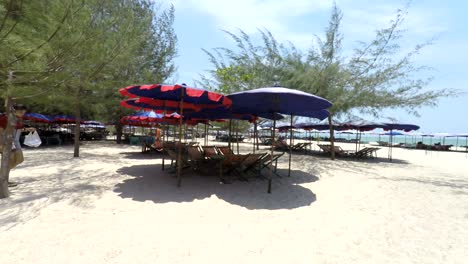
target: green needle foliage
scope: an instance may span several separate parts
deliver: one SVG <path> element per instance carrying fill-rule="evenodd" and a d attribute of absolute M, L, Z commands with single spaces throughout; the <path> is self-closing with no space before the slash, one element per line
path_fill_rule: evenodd
<path fill-rule="evenodd" d="M 0 94 L 5 106 L 5 112 L 14 119 L 11 113 L 12 101 L 28 104 L 35 112 L 50 114 L 71 114 L 77 116 L 74 157 L 79 157 L 79 145 L 80 119 L 96 119 L 117 124 L 120 117 L 129 112 L 119 106 L 120 96 L 117 89 L 134 84 L 163 82 L 171 76 L 176 70 L 173 60 L 177 54 L 176 48 L 177 38 L 173 28 L 174 18 L 174 7 L 165 9 L 149 0 L 40 0 L 5 0 L 0 3 Z M 5 182 L 8 178 L 8 153 L 4 153 L 2 160 L 2 172 L 0 176 L 0 197 L 8 195 Z M 5 132 L 5 146 L 11 145 L 11 136 Z"/>
<path fill-rule="evenodd" d="M 323 97 L 332 102 L 330 124 L 334 118 L 349 114 L 352 110 L 378 116 L 382 109 L 395 108 L 404 109 L 414 115 L 421 106 L 435 106 L 440 98 L 455 95 L 456 91 L 449 89 L 428 90 L 427 86 L 433 77 L 420 77 L 430 75 L 430 67 L 416 65 L 414 59 L 422 49 L 434 43 L 430 41 L 415 45 L 409 52 L 404 53 L 400 43 L 404 36 L 402 28 L 408 8 L 398 11 L 388 27 L 377 30 L 374 38 L 369 42 L 360 42 L 349 57 L 342 56 L 342 36 L 340 29 L 342 13 L 334 4 L 328 26 L 325 31 L 325 38 L 315 37 L 317 43 L 304 52 L 299 50 L 291 43 L 279 43 L 268 30 L 259 30 L 262 41 L 258 44 L 254 43 L 252 37 L 242 31 L 237 34 L 226 32 L 236 43 L 236 49 L 218 48 L 206 52 L 213 67 L 207 74 L 201 76 L 200 84 L 228 93 L 278 84 L 282 86 L 297 89 Z"/>

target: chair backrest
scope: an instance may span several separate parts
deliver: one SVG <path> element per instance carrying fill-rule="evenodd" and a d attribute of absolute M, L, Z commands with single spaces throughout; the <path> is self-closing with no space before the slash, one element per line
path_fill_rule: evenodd
<path fill-rule="evenodd" d="M 342 146 L 334 146 L 335 153 L 336 152 L 340 152 L 338 153 L 346 152 L 340 147 Z"/>
<path fill-rule="evenodd" d="M 232 166 L 237 165 L 243 162 L 249 155 L 250 154 L 241 154 L 239 155 L 232 155 L 226 156 L 224 160 L 223 161 L 223 166 Z"/>
<path fill-rule="evenodd" d="M 224 155 L 233 155 L 234 153 L 232 149 L 226 146 L 220 146 L 216 147 L 221 154 Z"/>
<path fill-rule="evenodd" d="M 270 153 L 266 153 L 261 159 L 261 163 L 265 166 L 269 165 L 272 162 L 274 162 L 281 157 L 284 153 L 277 154 L 273 154 L 273 157 Z"/>
<path fill-rule="evenodd" d="M 189 159 L 192 160 L 203 160 L 204 158 L 203 153 L 198 146 L 188 146 L 188 151 Z"/>
<path fill-rule="evenodd" d="M 174 150 L 175 148 L 175 142 L 164 142 L 163 145 L 166 150 L 169 149 Z"/>
<path fill-rule="evenodd" d="M 372 148 L 371 148 L 366 147 L 362 149 L 357 152 L 356 153 L 356 154 L 365 155 L 375 150 Z"/>
<path fill-rule="evenodd" d="M 176 160 L 177 160 L 177 153 L 173 150 L 168 148 L 167 150 L 166 148 L 166 150 L 168 154 L 171 158 L 171 159 Z"/>
<path fill-rule="evenodd" d="M 204 156 L 209 158 L 210 157 L 215 156 L 213 155 L 218 155 L 218 151 L 217 151 L 215 146 L 204 146 L 202 147 L 204 154 Z"/>
<path fill-rule="evenodd" d="M 329 145 L 323 145 L 319 144 L 318 146 L 325 152 L 331 152 L 331 146 Z"/>
<path fill-rule="evenodd" d="M 249 168 L 254 165 L 261 161 L 263 156 L 266 154 L 264 153 L 257 153 L 255 154 L 249 154 L 248 157 L 243 160 L 241 164 L 243 166 L 246 168 Z"/>

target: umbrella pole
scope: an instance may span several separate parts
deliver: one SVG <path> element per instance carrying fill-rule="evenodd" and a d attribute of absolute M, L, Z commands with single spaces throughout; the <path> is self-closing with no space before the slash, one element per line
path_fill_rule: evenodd
<path fill-rule="evenodd" d="M 205 123 L 205 145 L 208 145 L 209 138 L 207 137 L 209 136 L 208 132 L 209 130 L 208 125 L 209 124 Z"/>
<path fill-rule="evenodd" d="M 229 125 L 228 140 L 228 147 L 231 148 L 231 137 L 232 123 L 232 119 L 229 120 Z"/>
<path fill-rule="evenodd" d="M 356 130 L 356 147 L 355 152 L 359 151 L 358 150 L 359 135 L 359 130 Z"/>
<path fill-rule="evenodd" d="M 255 155 L 256 143 L 256 138 L 257 124 L 255 119 L 254 122 L 254 128 L 253 139 L 252 137 L 253 141 L 253 152 Z"/>
<path fill-rule="evenodd" d="M 270 166 L 273 166 L 274 145 L 275 136 L 276 120 L 274 117 L 273 124 L 272 134 L 271 147 L 270 164 Z M 271 193 L 272 181 L 272 169 L 271 167 L 269 171 L 268 188 L 268 193 Z M 276 112 L 275 111 L 274 116 L 276 115 Z"/>
<path fill-rule="evenodd" d="M 165 129 L 164 123 L 162 123 L 162 133 L 163 131 L 162 138 L 162 155 L 163 153 L 162 158 L 162 169 L 164 172 L 165 166 L 165 156 L 164 158 L 165 150 L 165 145 L 164 147 L 165 139 L 165 131 L 164 127 Z M 166 116 L 166 110 L 164 110 L 163 115 L 163 120 Z M 156 136 L 157 134 L 157 129 L 156 131 Z"/>
<path fill-rule="evenodd" d="M 165 168 L 165 142 L 166 132 L 166 128 L 164 124 L 162 127 L 162 170 L 166 169 Z"/>
<path fill-rule="evenodd" d="M 390 136 L 389 151 L 388 158 L 391 162 L 392 161 L 392 157 L 393 141 L 393 130 L 390 130 Z"/>
<path fill-rule="evenodd" d="M 177 167 L 177 186 L 180 187 L 181 187 L 181 180 L 182 154 L 182 127 L 183 113 L 184 93 L 184 87 L 181 87 L 181 96 L 180 109 L 179 128 L 179 141 L 178 148 Z"/>
<path fill-rule="evenodd" d="M 293 127 L 292 129 L 293 123 L 293 117 L 294 116 L 290 115 L 290 138 L 289 155 L 289 164 L 288 173 L 288 177 L 290 177 L 291 167 L 292 148 L 293 131 Z"/>
<path fill-rule="evenodd" d="M 238 156 L 239 154 L 239 139 L 238 134 L 239 130 L 238 132 L 239 128 L 239 124 L 238 122 L 240 121 L 236 121 L 236 127 L 235 125 L 236 129 L 236 138 L 237 152 Z"/>

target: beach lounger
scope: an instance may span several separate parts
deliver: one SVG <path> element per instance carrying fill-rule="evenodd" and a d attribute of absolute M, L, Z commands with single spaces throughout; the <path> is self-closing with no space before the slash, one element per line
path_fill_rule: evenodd
<path fill-rule="evenodd" d="M 292 145 L 292 150 L 295 151 L 305 151 L 303 152 L 307 151 L 307 148 L 313 143 L 298 143 L 293 146 Z"/>
<path fill-rule="evenodd" d="M 198 146 L 188 146 L 187 149 L 189 162 L 193 170 L 198 171 L 202 169 L 206 169 L 211 170 L 215 164 L 214 160 L 209 159 L 205 157 L 203 150 Z"/>
<path fill-rule="evenodd" d="M 262 176 L 261 173 L 263 169 L 271 170 L 273 174 L 274 174 L 279 177 L 281 177 L 277 172 L 277 167 L 278 159 L 285 154 L 284 153 L 275 154 L 274 153 L 272 157 L 270 153 L 268 153 L 262 157 L 259 166 L 252 169 L 255 169 L 258 176 Z"/>
<path fill-rule="evenodd" d="M 283 141 L 275 141 L 273 144 L 273 146 L 274 150 L 283 151 L 289 151 L 290 147 L 288 144 Z"/>
<path fill-rule="evenodd" d="M 178 164 L 177 163 L 178 157 L 178 153 L 174 150 L 170 149 L 166 149 L 166 151 L 169 156 L 171 160 L 171 166 L 174 166 L 172 167 L 177 168 Z M 185 152 L 183 150 L 181 157 L 182 170 L 187 168 L 191 166 L 190 165 L 187 154 L 183 153 Z"/>
<path fill-rule="evenodd" d="M 234 155 L 234 151 L 230 148 L 226 146 L 219 146 L 215 147 L 217 148 L 219 153 L 223 155 Z"/>
<path fill-rule="evenodd" d="M 260 167 L 262 163 L 262 158 L 266 155 L 268 154 L 264 153 L 257 153 L 255 154 L 250 154 L 240 163 L 238 167 L 235 168 L 235 171 L 238 172 L 240 178 L 246 180 L 248 179 L 244 176 L 246 176 L 249 174 L 247 173 L 254 172 L 256 176 L 257 175 L 259 174 L 255 173 L 256 169 Z"/>
<path fill-rule="evenodd" d="M 224 176 L 232 172 L 247 158 L 248 158 L 249 154 L 242 154 L 238 155 L 231 155 L 225 156 L 221 155 L 213 156 L 212 159 L 214 158 L 214 159 L 218 160 L 217 165 L 219 173 L 219 177 L 221 181 L 226 183 L 227 182 Z"/>
<path fill-rule="evenodd" d="M 205 157 L 209 158 L 215 155 L 219 155 L 220 154 L 215 146 L 202 146 L 203 152 Z"/>
<path fill-rule="evenodd" d="M 350 156 L 355 158 L 362 159 L 367 158 L 376 157 L 376 152 L 381 148 L 367 147 L 355 152 L 349 153 Z"/>
<path fill-rule="evenodd" d="M 339 146 L 334 146 L 335 155 L 341 157 L 345 157 L 352 156 L 353 153 L 350 151 L 344 150 Z M 318 144 L 319 147 L 324 153 L 329 154 L 331 153 L 331 145 L 326 145 Z"/>

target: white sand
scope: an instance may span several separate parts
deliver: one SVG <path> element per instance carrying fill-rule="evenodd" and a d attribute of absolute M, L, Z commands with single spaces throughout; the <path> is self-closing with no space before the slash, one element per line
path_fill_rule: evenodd
<path fill-rule="evenodd" d="M 213 177 L 185 175 L 182 188 L 176 188 L 174 175 L 160 170 L 161 159 L 156 155 L 139 155 L 140 148 L 133 146 L 118 146 L 110 143 L 84 144 L 81 158 L 72 159 L 72 147 L 25 150 L 25 163 L 12 172 L 11 179 L 21 184 L 12 190 L 11 198 L 0 200 L 0 263 L 343 263 L 468 263 L 468 154 L 395 149 L 393 164 L 384 159 L 360 162 L 351 160 L 334 161 L 318 156 L 294 155 L 292 177 L 274 178 L 273 194 L 266 194 L 267 181 L 236 182 L 222 185 Z M 287 160 L 287 155 L 282 160 L 280 173 L 286 176 Z M 386 149 L 381 149 L 378 156 L 386 157 Z M 346 149 L 353 149 L 354 145 L 340 144 Z M 243 150 L 250 150 L 251 146 L 245 146 Z"/>

